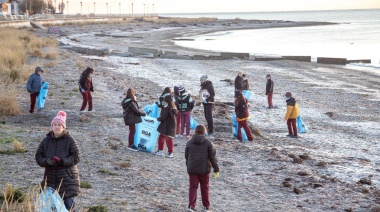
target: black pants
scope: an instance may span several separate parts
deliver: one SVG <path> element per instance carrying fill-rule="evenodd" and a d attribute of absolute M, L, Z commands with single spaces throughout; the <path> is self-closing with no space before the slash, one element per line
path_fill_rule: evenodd
<path fill-rule="evenodd" d="M 207 122 L 207 127 L 209 135 L 210 134 L 214 132 L 213 121 L 212 111 L 213 109 L 213 104 L 204 104 L 204 108 L 205 118 Z"/>

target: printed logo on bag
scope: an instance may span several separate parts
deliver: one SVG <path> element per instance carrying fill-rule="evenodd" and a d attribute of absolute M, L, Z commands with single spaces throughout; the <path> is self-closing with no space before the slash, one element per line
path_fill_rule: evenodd
<path fill-rule="evenodd" d="M 154 124 L 154 120 L 144 119 L 146 122 Z"/>
<path fill-rule="evenodd" d="M 146 146 L 147 142 L 149 141 L 143 138 L 140 138 L 140 141 L 138 145 L 139 148 L 147 150 L 146 149 L 148 148 Z"/>
<path fill-rule="evenodd" d="M 152 110 L 149 110 L 145 112 L 147 113 L 145 114 L 150 115 L 153 111 Z"/>
<path fill-rule="evenodd" d="M 143 130 L 142 129 L 142 134 L 147 136 L 150 137 L 151 137 L 151 133 L 147 131 Z"/>

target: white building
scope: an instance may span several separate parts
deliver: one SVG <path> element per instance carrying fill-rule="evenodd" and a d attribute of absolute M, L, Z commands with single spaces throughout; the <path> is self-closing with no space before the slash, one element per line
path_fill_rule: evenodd
<path fill-rule="evenodd" d="M 18 1 L 16 0 L 0 0 L 0 15 L 18 15 L 19 13 Z"/>

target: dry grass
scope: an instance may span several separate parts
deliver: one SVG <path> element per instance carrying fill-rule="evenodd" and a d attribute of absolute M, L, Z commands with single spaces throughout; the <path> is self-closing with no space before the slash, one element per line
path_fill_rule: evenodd
<path fill-rule="evenodd" d="M 55 61 L 52 61 L 45 63 L 45 67 L 49 68 L 53 68 L 57 66 L 57 62 Z"/>
<path fill-rule="evenodd" d="M 26 151 L 21 142 L 17 141 L 14 141 L 13 144 L 13 151 L 17 153 L 22 153 L 26 152 Z"/>
<path fill-rule="evenodd" d="M 45 56 L 45 59 L 50 60 L 56 60 L 58 57 L 58 53 L 56 52 L 49 52 L 51 53 L 47 53 Z"/>
<path fill-rule="evenodd" d="M 5 77 L 0 78 L 0 116 L 12 116 L 17 115 L 21 113 L 21 109 L 17 99 L 20 95 L 16 84 L 12 84 L 9 79 L 8 81 Z"/>

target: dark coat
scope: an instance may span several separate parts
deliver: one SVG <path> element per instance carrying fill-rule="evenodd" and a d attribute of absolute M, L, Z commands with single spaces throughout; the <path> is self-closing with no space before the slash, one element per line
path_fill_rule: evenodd
<path fill-rule="evenodd" d="M 144 112 L 140 112 L 139 109 L 139 107 L 136 101 L 131 100 L 133 99 L 127 98 L 123 100 L 122 104 L 123 110 L 123 114 L 125 125 L 133 125 L 142 122 L 141 116 L 145 116 L 146 115 Z"/>
<path fill-rule="evenodd" d="M 189 175 L 200 175 L 209 174 L 211 171 L 211 166 L 215 172 L 219 172 L 219 167 L 215 149 L 212 142 L 211 142 L 204 136 L 198 135 L 196 134 L 187 142 L 185 150 L 185 157 L 186 161 L 187 171 Z"/>
<path fill-rule="evenodd" d="M 248 103 L 243 101 L 240 101 L 235 107 L 236 117 L 240 119 L 247 118 L 249 115 L 248 107 Z"/>
<path fill-rule="evenodd" d="M 185 112 L 192 111 L 192 110 L 194 107 L 194 102 L 190 95 L 186 93 L 187 94 L 181 95 L 176 97 L 176 106 L 177 106 L 179 111 L 181 112 Z"/>
<path fill-rule="evenodd" d="M 35 154 L 35 159 L 38 165 L 45 168 L 44 177 L 44 181 L 46 178 L 47 187 L 51 187 L 57 190 L 60 185 L 59 194 L 62 196 L 64 193 L 64 197 L 72 197 L 77 196 L 80 191 L 80 182 L 79 173 L 78 169 L 76 165 L 80 160 L 80 151 L 76 142 L 66 130 L 63 135 L 59 138 L 55 138 L 53 132 L 49 132 L 39 145 L 37 150 Z M 60 158 L 62 163 L 58 165 L 50 166 L 46 163 L 48 159 L 53 159 L 55 156 Z M 62 179 L 62 184 L 60 184 Z"/>
<path fill-rule="evenodd" d="M 30 75 L 30 76 L 27 82 L 27 91 L 30 93 L 35 93 L 40 92 L 43 79 L 42 80 L 42 76 L 37 73 L 38 71 L 37 69 L 34 74 Z"/>
<path fill-rule="evenodd" d="M 172 108 L 172 109 L 168 106 L 164 106 L 161 111 L 160 115 L 161 116 L 156 119 L 161 122 L 158 127 L 157 130 L 160 134 L 167 135 L 165 136 L 175 137 L 176 131 L 176 118 L 178 111 L 176 108 Z"/>
<path fill-rule="evenodd" d="M 206 98 L 207 103 L 213 104 L 214 103 L 214 99 L 215 93 L 214 88 L 212 84 L 212 82 L 207 80 L 208 81 L 206 81 L 202 84 L 201 85 L 201 91 L 205 89 L 207 90 L 210 95 L 207 99 Z"/>
<path fill-rule="evenodd" d="M 241 78 L 239 75 L 238 75 L 235 79 L 234 83 L 235 87 L 235 90 L 243 90 L 244 85 L 243 82 L 244 81 L 242 76 Z"/>
<path fill-rule="evenodd" d="M 250 89 L 250 85 L 249 84 L 248 79 L 244 79 L 243 84 L 243 90 L 249 90 Z"/>
<path fill-rule="evenodd" d="M 271 93 L 273 93 L 273 89 L 274 83 L 270 78 L 268 81 L 267 79 L 266 88 L 266 94 Z"/>
<path fill-rule="evenodd" d="M 163 108 L 166 104 L 167 106 L 167 104 L 164 100 L 166 96 L 171 95 L 173 94 L 170 93 L 164 93 L 159 97 L 159 101 L 155 103 L 157 104 L 159 108 Z"/>
<path fill-rule="evenodd" d="M 89 83 L 88 79 L 89 81 L 88 77 L 91 75 L 87 72 L 85 71 L 81 74 L 79 82 L 79 90 L 82 89 L 86 90 L 84 91 L 89 91 L 93 92 L 94 91 L 92 81 L 92 80 L 91 78 Z M 88 84 L 90 84 L 90 87 L 88 87 Z"/>

